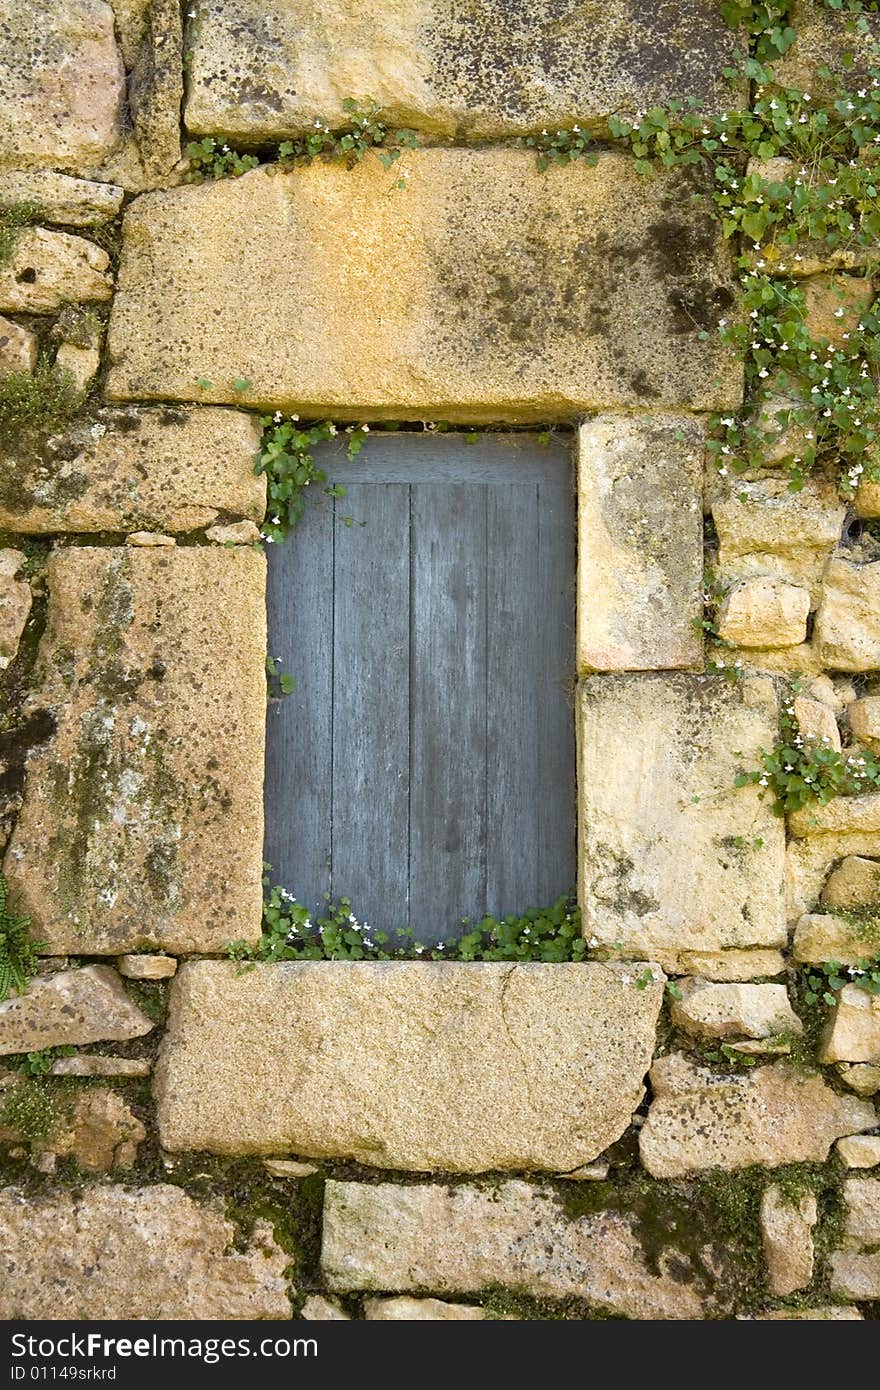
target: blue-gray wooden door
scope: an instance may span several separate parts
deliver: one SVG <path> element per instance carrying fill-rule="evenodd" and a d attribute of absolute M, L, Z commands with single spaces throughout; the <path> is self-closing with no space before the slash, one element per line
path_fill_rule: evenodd
<path fill-rule="evenodd" d="M 352 462 L 335 442 L 316 451 L 330 482 L 345 484 L 347 495 L 335 502 L 317 491 L 307 499 L 305 517 L 285 543 L 269 549 L 269 650 L 297 680 L 294 694 L 268 707 L 265 852 L 273 877 L 313 910 L 325 894 L 349 897 L 358 918 L 383 931 L 411 927 L 418 939 L 431 942 L 461 934 L 461 920 L 545 906 L 573 888 L 575 876 L 575 776 L 573 715 L 575 538 L 570 449 L 563 439 L 544 444 L 528 434 L 488 435 L 469 445 L 460 434 L 372 436 Z"/>

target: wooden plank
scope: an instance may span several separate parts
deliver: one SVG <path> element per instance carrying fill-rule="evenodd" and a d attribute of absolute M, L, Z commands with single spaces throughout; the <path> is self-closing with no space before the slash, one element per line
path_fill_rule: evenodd
<path fill-rule="evenodd" d="M 546 607 L 538 588 L 538 484 L 532 481 L 528 486 L 496 485 L 488 490 L 488 537 L 487 578 L 488 612 L 487 667 L 487 909 L 499 916 L 535 905 L 538 822 L 544 798 L 539 781 L 538 740 L 545 686 L 537 628 L 557 620 L 555 611 Z"/>
<path fill-rule="evenodd" d="M 408 924 L 410 573 L 410 488 L 400 484 L 357 484 L 336 506 L 333 738 L 333 847 L 332 890 L 335 897 L 347 895 L 358 918 L 383 931 Z M 354 517 L 353 525 L 345 525 L 346 516 Z"/>
<path fill-rule="evenodd" d="M 576 809 L 574 720 L 575 642 L 575 511 L 570 463 L 557 482 L 538 484 L 538 573 L 536 591 L 540 608 L 535 627 L 539 666 L 542 672 L 542 708 L 538 728 L 538 768 L 536 785 L 540 788 L 535 894 L 541 907 L 574 888 L 576 877 Z"/>
<path fill-rule="evenodd" d="M 486 488 L 478 485 L 419 483 L 412 488 L 412 545 L 413 551 L 410 848 L 410 922 L 420 940 L 435 941 L 458 933 L 456 925 L 464 910 L 480 917 L 485 909 L 486 821 Z"/>
<path fill-rule="evenodd" d="M 331 777 L 333 582 L 333 507 L 329 499 L 319 495 L 309 499 L 303 519 L 284 543 L 268 547 L 268 591 L 269 653 L 283 658 L 283 669 L 296 677 L 294 693 L 268 706 L 265 796 L 266 818 L 264 857 L 272 866 L 272 878 L 314 909 L 330 886 L 329 862 L 331 853 Z"/>
<path fill-rule="evenodd" d="M 338 439 L 319 446 L 315 451 L 316 461 L 332 482 L 347 485 L 359 482 L 399 482 L 405 484 L 422 481 L 484 485 L 500 484 L 506 486 L 553 480 L 559 476 L 560 468 L 568 469 L 572 446 L 571 435 L 561 434 L 542 444 L 534 434 L 478 435 L 476 444 L 468 445 L 461 433 L 440 434 L 405 432 L 385 435 L 373 432 L 365 441 L 361 451 L 352 461 L 346 458 L 344 444 Z"/>

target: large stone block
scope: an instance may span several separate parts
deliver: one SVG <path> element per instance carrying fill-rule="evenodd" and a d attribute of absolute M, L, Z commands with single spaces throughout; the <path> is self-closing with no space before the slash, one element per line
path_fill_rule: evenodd
<path fill-rule="evenodd" d="M 880 34 L 880 21 L 875 13 L 853 14 L 845 4 L 833 8 L 820 0 L 797 0 L 786 20 L 798 34 L 795 43 L 773 66 L 780 85 L 809 93 L 814 100 L 830 99 L 835 93 L 835 78 L 844 77 L 850 87 L 862 85 L 860 78 L 874 62 L 873 53 Z M 868 29 L 863 35 L 856 26 L 859 19 L 867 20 Z"/>
<path fill-rule="evenodd" d="M 329 1181 L 325 1190 L 322 1267 L 330 1288 L 340 1290 L 421 1291 L 461 1294 L 479 1292 L 494 1284 L 536 1296 L 577 1297 L 596 1307 L 636 1319 L 679 1319 L 705 1316 L 697 1262 L 673 1247 L 646 1254 L 635 1220 L 621 1213 L 604 1211 L 569 1219 L 551 1192 L 521 1181 L 507 1181 L 490 1187 L 377 1184 Z"/>
<path fill-rule="evenodd" d="M 834 1139 L 873 1128 L 877 1120 L 873 1105 L 856 1097 L 839 1095 L 817 1074 L 803 1072 L 785 1062 L 762 1066 L 743 1074 L 718 1073 L 699 1066 L 681 1053 L 658 1058 L 650 1072 L 654 1098 L 639 1137 L 641 1160 L 652 1177 L 673 1178 L 712 1168 L 734 1170 L 758 1164 L 771 1167 L 797 1162 L 825 1162 Z"/>
<path fill-rule="evenodd" d="M 126 213 L 123 258 L 109 335 L 112 368 L 107 389 L 114 398 L 204 400 L 355 418 L 542 419 L 600 407 L 705 408 L 742 398 L 741 370 L 711 332 L 731 298 L 729 255 L 706 203 L 691 202 L 698 175 L 678 169 L 644 181 L 626 155 L 605 153 L 594 168 L 581 163 L 540 173 L 527 150 L 432 148 L 406 155 L 404 189 L 373 155 L 352 170 L 320 162 L 286 175 L 257 168 L 245 177 L 145 194 Z"/>
<path fill-rule="evenodd" d="M 772 748 L 776 735 L 776 697 L 771 681 L 761 678 L 732 684 L 722 678 L 682 675 L 595 677 L 580 685 L 580 894 L 585 934 L 610 946 L 617 942 L 628 956 L 649 956 L 670 969 L 679 969 L 683 953 L 786 944 L 783 904 L 784 827 L 754 787 L 734 788 L 737 768 L 757 766 L 760 748 Z"/>
<path fill-rule="evenodd" d="M 559 5 L 558 0 L 533 0 L 527 5 L 491 0 L 377 0 L 369 6 L 321 5 L 314 0 L 216 0 L 199 8 L 188 39 L 192 57 L 185 119 L 190 130 L 259 144 L 300 131 L 321 119 L 337 127 L 350 121 L 343 104 L 347 97 L 370 93 L 392 124 L 410 124 L 447 136 L 507 137 L 526 131 L 574 123 L 604 131 L 608 115 L 694 97 L 711 111 L 723 111 L 744 98 L 743 86 L 733 93 L 721 80 L 722 69 L 744 56 L 742 32 L 731 32 L 712 0 L 678 0 L 677 5 L 646 6 L 637 0 L 611 0 L 603 5 Z"/>
<path fill-rule="evenodd" d="M 265 708 L 265 566 L 263 557 L 246 548 L 108 548 L 58 549 L 48 561 L 49 617 L 38 658 L 30 709 L 37 708 L 44 741 L 28 754 L 24 804 L 5 860 L 5 872 L 35 933 L 51 953 L 116 954 L 146 944 L 176 951 L 218 951 L 230 938 L 258 938 L 261 912 L 262 789 Z"/>
<path fill-rule="evenodd" d="M 825 666 L 837 670 L 860 672 L 880 669 L 880 562 L 856 564 L 841 558 L 834 558 L 828 566 L 823 583 L 821 600 L 815 621 L 814 638 L 820 659 Z"/>
<path fill-rule="evenodd" d="M 643 1093 L 662 995 L 661 975 L 641 989 L 631 967 L 594 964 L 400 963 L 309 962 L 260 965 L 244 973 L 230 962 L 184 963 L 172 984 L 170 1022 L 157 1071 L 158 1116 L 163 1146 L 170 1151 L 193 1149 L 232 1154 L 292 1152 L 313 1157 L 345 1157 L 385 1168 L 451 1171 L 507 1169 L 570 1170 L 588 1162 L 623 1133 Z"/>
<path fill-rule="evenodd" d="M 78 172 L 100 163 L 122 139 L 123 64 L 115 42 L 113 9 L 103 0 L 0 0 L 0 168 L 28 168 L 44 166 Z"/>
<path fill-rule="evenodd" d="M 578 459 L 578 584 L 578 668 L 600 671 L 701 667 L 702 657 L 699 623 L 702 613 L 703 548 L 702 519 L 703 425 L 687 416 L 632 416 L 608 414 L 595 417 L 580 428 Z"/>
<path fill-rule="evenodd" d="M 237 1231 L 218 1206 L 197 1204 L 178 1187 L 162 1184 L 150 1187 L 90 1186 L 77 1193 L 60 1192 L 23 1196 L 11 1186 L 0 1191 L 0 1316 L 4 1319 L 124 1320 L 129 1319 L 286 1319 L 292 1315 L 283 1272 L 290 1259 L 274 1242 L 268 1223 L 259 1220 L 244 1250 L 232 1247 Z"/>
<path fill-rule="evenodd" d="M 213 408 L 124 407 L 98 410 L 93 417 L 76 424 L 63 438 L 59 451 L 21 457 L 0 456 L 0 527 L 15 532 L 38 533 L 154 530 L 185 532 L 209 526 L 220 516 L 261 520 L 265 509 L 265 479 L 253 473 L 260 435 L 258 418 L 244 412 Z"/>

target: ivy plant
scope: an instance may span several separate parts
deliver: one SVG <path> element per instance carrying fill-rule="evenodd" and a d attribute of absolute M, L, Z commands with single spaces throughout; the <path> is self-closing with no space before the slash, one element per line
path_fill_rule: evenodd
<path fill-rule="evenodd" d="M 316 463 L 312 451 L 316 446 L 337 436 L 341 430 L 334 422 L 300 423 L 298 415 L 284 417 L 279 410 L 274 415 L 261 417 L 263 433 L 254 471 L 267 477 L 267 514 L 262 529 L 263 538 L 269 543 L 282 541 L 303 516 L 305 489 L 315 483 L 321 486 L 325 495 L 338 498 L 345 496 L 346 490 L 343 486 L 328 484 L 326 474 Z M 344 426 L 346 456 L 351 459 L 361 451 L 369 426 Z"/>

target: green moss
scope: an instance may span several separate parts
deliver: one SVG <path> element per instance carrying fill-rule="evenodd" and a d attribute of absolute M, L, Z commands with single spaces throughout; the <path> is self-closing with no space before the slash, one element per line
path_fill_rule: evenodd
<path fill-rule="evenodd" d="M 8 265 L 12 260 L 19 236 L 22 230 L 40 219 L 41 213 L 39 206 L 31 202 L 17 201 L 6 203 L 0 203 L 0 266 Z"/>
<path fill-rule="evenodd" d="M 3 1094 L 0 1104 L 0 1123 L 18 1132 L 22 1137 L 33 1141 L 45 1138 L 62 1118 L 63 1112 L 54 1092 L 48 1085 L 39 1081 L 22 1081 Z"/>
<path fill-rule="evenodd" d="M 16 455 L 38 447 L 45 438 L 67 426 L 81 404 L 84 396 L 77 389 L 70 374 L 57 367 L 45 354 L 39 358 L 33 373 L 12 373 L 0 378 L 0 452 Z"/>
<path fill-rule="evenodd" d="M 126 980 L 125 985 L 127 992 L 137 1006 L 151 1019 L 156 1023 L 164 1023 L 167 1011 L 167 981 L 138 981 Z"/>

